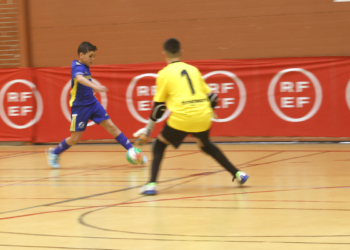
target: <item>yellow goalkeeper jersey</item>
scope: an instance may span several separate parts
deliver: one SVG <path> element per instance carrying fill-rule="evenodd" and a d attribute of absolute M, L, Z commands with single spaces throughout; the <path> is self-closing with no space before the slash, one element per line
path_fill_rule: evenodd
<path fill-rule="evenodd" d="M 208 130 L 211 126 L 212 110 L 208 96 L 206 95 L 212 92 L 203 79 L 201 74 L 197 68 L 183 62 L 174 62 L 169 64 L 159 72 L 156 81 L 157 90 L 153 100 L 156 102 L 165 102 L 167 107 L 171 112 L 170 116 L 167 122 L 169 126 L 175 129 L 187 132 L 200 132 Z"/>

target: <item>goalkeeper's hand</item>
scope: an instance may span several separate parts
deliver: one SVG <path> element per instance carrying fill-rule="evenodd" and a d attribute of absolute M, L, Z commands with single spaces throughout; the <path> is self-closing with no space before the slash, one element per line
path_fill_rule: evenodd
<path fill-rule="evenodd" d="M 149 129 L 145 128 L 142 128 L 140 129 L 132 135 L 135 137 L 136 137 L 135 144 L 136 145 L 141 146 L 147 144 L 149 135 L 150 133 Z"/>

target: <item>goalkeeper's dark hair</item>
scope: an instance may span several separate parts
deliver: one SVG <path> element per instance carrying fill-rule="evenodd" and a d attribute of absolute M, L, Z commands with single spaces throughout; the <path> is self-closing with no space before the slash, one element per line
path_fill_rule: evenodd
<path fill-rule="evenodd" d="M 173 38 L 167 39 L 164 43 L 163 47 L 168 56 L 168 57 L 173 58 L 179 57 L 180 55 L 180 50 L 181 48 L 180 43 L 177 39 Z"/>

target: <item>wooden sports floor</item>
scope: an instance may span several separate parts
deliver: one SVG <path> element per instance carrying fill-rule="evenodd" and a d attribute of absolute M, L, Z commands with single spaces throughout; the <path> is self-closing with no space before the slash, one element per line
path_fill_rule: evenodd
<path fill-rule="evenodd" d="M 177 150 L 170 147 L 166 151 L 159 178 L 159 196 L 147 197 L 138 194 L 139 187 L 148 181 L 150 167 L 129 165 L 125 158 L 125 151 L 119 144 L 76 145 L 61 156 L 62 167 L 58 170 L 50 169 L 46 164 L 45 150 L 49 146 L 0 146 L 0 250 L 44 249 L 157 250 L 168 250 L 265 249 L 269 250 L 310 249 L 325 250 L 350 249 L 350 144 L 217 144 L 234 164 L 251 176 L 243 188 L 231 180 L 230 174 L 222 169 L 214 160 L 200 152 L 195 144 L 184 144 Z M 142 148 L 151 161 L 150 144 Z"/>

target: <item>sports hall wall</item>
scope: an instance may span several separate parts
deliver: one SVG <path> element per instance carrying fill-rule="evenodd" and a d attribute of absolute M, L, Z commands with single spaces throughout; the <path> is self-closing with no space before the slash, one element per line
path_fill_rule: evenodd
<path fill-rule="evenodd" d="M 180 0 L 174 1 L 142 0 L 0 0 L 1 14 L 7 11 L 18 16 L 18 26 L 10 24 L 8 30 L 21 39 L 11 39 L 14 43 L 27 42 L 21 45 L 21 66 L 42 67 L 67 66 L 76 55 L 76 48 L 81 41 L 86 40 L 96 44 L 99 50 L 96 65 L 153 62 L 162 60 L 160 53 L 162 42 L 169 37 L 176 37 L 182 42 L 185 60 L 263 58 L 319 56 L 339 56 L 350 55 L 350 38 L 349 25 L 350 3 L 327 0 L 229 0 L 222 1 L 212 0 Z M 10 13 L 1 17 L 11 17 Z M 4 8 L 15 8 L 10 10 Z"/>
<path fill-rule="evenodd" d="M 98 49 L 95 65 L 91 69 L 94 80 L 108 86 L 111 91 L 105 96 L 99 94 L 98 99 L 108 107 L 107 111 L 129 138 L 135 130 L 144 125 L 150 110 L 155 74 L 165 65 L 160 54 L 162 44 L 168 37 L 176 37 L 183 43 L 183 59 L 198 67 L 209 85 L 221 98 L 217 112 L 220 119 L 213 122 L 212 136 L 283 137 L 350 137 L 350 133 L 346 128 L 350 121 L 349 50 L 349 20 L 350 3 L 325 0 L 293 0 L 275 1 L 271 0 L 237 1 L 134 1 L 102 0 L 98 1 L 36 0 L 0 0 L 1 13 L 0 26 L 2 32 L 0 38 L 0 82 L 0 141 L 25 141 L 44 142 L 57 141 L 69 133 L 69 111 L 67 106 L 69 73 L 69 65 L 76 56 L 77 46 L 83 41 L 89 41 L 97 45 Z M 104 139 L 110 137 L 95 125 L 91 124 L 83 139 Z"/>

